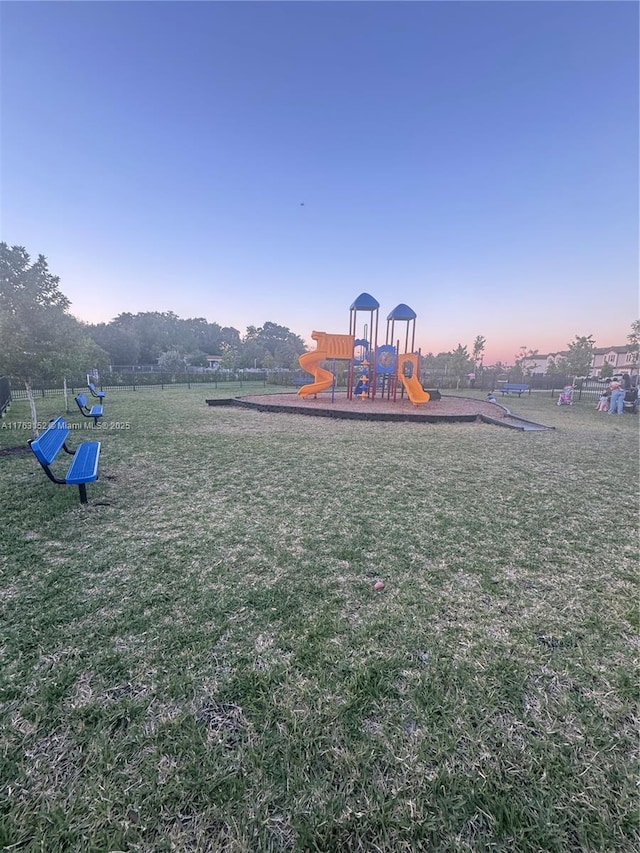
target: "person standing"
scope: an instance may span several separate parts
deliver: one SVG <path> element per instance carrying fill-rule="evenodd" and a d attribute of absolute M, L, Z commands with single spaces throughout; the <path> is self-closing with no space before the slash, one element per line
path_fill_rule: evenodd
<path fill-rule="evenodd" d="M 609 384 L 609 389 L 611 393 L 608 413 L 622 415 L 624 408 L 624 403 L 625 391 L 621 383 L 615 379 Z"/>

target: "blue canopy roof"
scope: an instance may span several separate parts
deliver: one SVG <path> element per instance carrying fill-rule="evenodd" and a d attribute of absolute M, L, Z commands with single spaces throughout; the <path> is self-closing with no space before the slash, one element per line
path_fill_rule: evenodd
<path fill-rule="evenodd" d="M 376 299 L 366 292 L 359 295 L 350 307 L 350 310 L 373 310 L 379 308 L 379 304 Z"/>
<path fill-rule="evenodd" d="M 394 308 L 392 312 L 388 315 L 387 320 L 392 320 L 407 321 L 416 319 L 417 315 L 409 306 L 401 303 Z"/>

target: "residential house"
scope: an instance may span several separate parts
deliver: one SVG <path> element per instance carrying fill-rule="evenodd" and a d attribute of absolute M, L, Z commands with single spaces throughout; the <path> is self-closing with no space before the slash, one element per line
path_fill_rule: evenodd
<path fill-rule="evenodd" d="M 566 353 L 559 352 L 543 355 L 537 354 L 531 357 L 523 359 L 521 363 L 524 373 L 528 375 L 543 375 L 547 373 L 549 368 L 556 360 L 559 356 L 566 355 Z"/>
<path fill-rule="evenodd" d="M 614 374 L 625 374 L 633 375 L 638 373 L 639 364 L 638 361 L 638 352 L 629 346 L 615 346 L 611 347 L 599 347 L 594 349 L 591 370 L 591 376 L 599 376 L 604 364 L 610 364 Z"/>
<path fill-rule="evenodd" d="M 611 364 L 614 374 L 637 374 L 639 369 L 638 353 L 629 346 L 613 346 L 615 347 L 594 348 L 590 372 L 590 376 L 596 377 L 600 375 L 602 368 L 605 363 Z M 550 365 L 559 358 L 568 355 L 567 350 L 543 355 L 538 354 L 522 361 L 522 366 L 525 373 L 529 375 L 537 375 L 546 374 Z"/>

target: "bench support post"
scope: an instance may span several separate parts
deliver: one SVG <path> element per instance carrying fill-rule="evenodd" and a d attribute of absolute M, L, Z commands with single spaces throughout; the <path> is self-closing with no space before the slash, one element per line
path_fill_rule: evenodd
<path fill-rule="evenodd" d="M 80 503 L 85 504 L 87 503 L 87 501 L 86 484 L 84 483 L 80 483 L 79 486 Z"/>

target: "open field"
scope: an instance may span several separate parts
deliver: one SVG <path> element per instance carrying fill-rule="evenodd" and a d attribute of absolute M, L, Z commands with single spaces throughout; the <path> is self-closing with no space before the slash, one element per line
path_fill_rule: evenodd
<path fill-rule="evenodd" d="M 638 417 L 598 414 L 592 404 L 558 408 L 548 395 L 503 400 L 515 413 L 556 427 L 555 431 L 523 433 L 478 423 L 446 425 L 341 421 L 205 406 L 206 393 L 194 389 L 113 393 L 106 400 L 105 429 L 75 431 L 70 443 L 98 435 L 103 444 L 100 482 L 88 485 L 89 505 L 79 505 L 77 489 L 50 484 L 30 453 L 0 455 L 0 553 L 2 628 L 0 635 L 0 850 L 152 853 L 159 851 L 385 851 L 640 851 L 638 816 Z M 29 432 L 6 426 L 29 418 L 26 403 L 13 403 L 0 432 L 0 449 L 27 442 Z M 61 412 L 61 398 L 37 400 L 42 421 Z"/>

